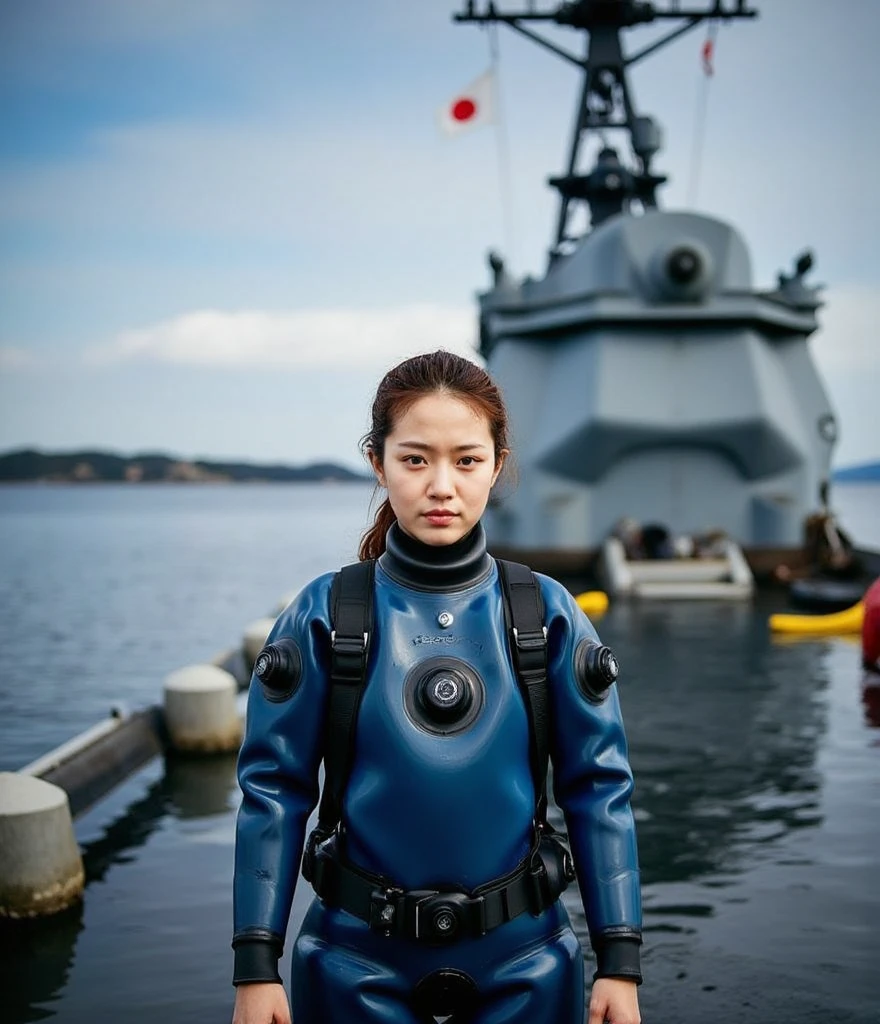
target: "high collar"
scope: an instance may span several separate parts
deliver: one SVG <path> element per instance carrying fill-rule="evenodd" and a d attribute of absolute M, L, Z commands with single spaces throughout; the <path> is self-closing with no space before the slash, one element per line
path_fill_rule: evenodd
<path fill-rule="evenodd" d="M 428 545 L 406 534 L 396 521 L 386 534 L 386 549 L 379 559 L 379 565 L 396 582 L 421 590 L 435 591 L 464 589 L 484 580 L 491 572 L 492 560 L 486 549 L 486 537 L 481 523 L 477 524 L 467 535 L 451 545 Z"/>

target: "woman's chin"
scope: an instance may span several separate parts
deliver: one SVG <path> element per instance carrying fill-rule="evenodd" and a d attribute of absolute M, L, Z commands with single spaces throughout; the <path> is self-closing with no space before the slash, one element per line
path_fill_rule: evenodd
<path fill-rule="evenodd" d="M 467 528 L 457 518 L 445 524 L 433 524 L 423 521 L 408 525 L 401 524 L 404 531 L 415 539 L 430 546 L 445 546 L 450 545 L 461 539 L 467 532 Z"/>

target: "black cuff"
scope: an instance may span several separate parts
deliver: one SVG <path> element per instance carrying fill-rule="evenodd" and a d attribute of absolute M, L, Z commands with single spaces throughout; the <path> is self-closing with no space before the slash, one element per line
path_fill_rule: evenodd
<path fill-rule="evenodd" d="M 251 930 L 234 935 L 232 943 L 234 954 L 234 962 L 233 985 L 263 982 L 282 983 L 278 970 L 278 961 L 283 951 L 283 940 L 273 933 L 263 930 Z"/>
<path fill-rule="evenodd" d="M 595 942 L 594 947 L 597 959 L 597 968 L 593 979 L 609 977 L 631 980 L 641 985 L 642 980 L 640 957 L 641 932 L 630 929 L 617 929 L 605 934 Z"/>

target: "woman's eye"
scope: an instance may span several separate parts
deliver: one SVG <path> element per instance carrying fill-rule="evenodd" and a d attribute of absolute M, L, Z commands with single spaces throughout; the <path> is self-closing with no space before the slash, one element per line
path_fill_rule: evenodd
<path fill-rule="evenodd" d="M 474 457 L 470 456 L 465 456 L 460 459 L 460 465 L 467 467 L 473 465 L 478 461 Z"/>
<path fill-rule="evenodd" d="M 419 455 L 409 455 L 404 458 L 404 462 L 411 465 L 416 465 L 420 464 L 424 462 L 424 458 Z"/>

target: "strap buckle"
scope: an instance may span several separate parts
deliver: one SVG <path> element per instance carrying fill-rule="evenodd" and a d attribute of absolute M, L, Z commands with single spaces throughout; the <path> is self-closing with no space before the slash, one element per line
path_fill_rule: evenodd
<path fill-rule="evenodd" d="M 308 836 L 302 859 L 302 873 L 305 880 L 313 884 L 316 889 L 321 885 L 321 879 L 317 877 L 319 863 L 318 848 L 335 834 L 331 832 L 325 832 L 316 826 Z"/>
<path fill-rule="evenodd" d="M 517 650 L 529 650 L 542 649 L 546 646 L 547 640 L 547 626 L 542 626 L 540 632 L 532 632 L 521 634 L 518 628 L 515 625 L 511 630 Z"/>
<path fill-rule="evenodd" d="M 547 626 L 543 626 L 540 631 L 521 632 L 515 626 L 510 628 L 513 641 L 513 652 L 517 670 L 525 682 L 529 684 L 540 682 L 546 677 Z"/>
<path fill-rule="evenodd" d="M 405 895 L 403 890 L 396 887 L 389 887 L 383 890 L 374 890 L 370 896 L 369 926 L 373 929 L 383 932 L 387 938 L 398 928 L 402 897 Z"/>
<path fill-rule="evenodd" d="M 546 869 L 539 855 L 535 853 L 529 866 L 527 874 L 527 895 L 530 914 L 535 917 L 540 916 L 549 904 L 546 886 L 547 880 Z"/>
<path fill-rule="evenodd" d="M 486 931 L 485 897 L 473 897 L 461 892 L 437 891 L 418 891 L 407 894 L 413 899 L 414 939 L 431 944 L 443 945 L 474 934 L 483 935 Z"/>
<path fill-rule="evenodd" d="M 369 632 L 363 632 L 362 637 L 356 636 L 338 636 L 337 631 L 333 628 L 330 635 L 332 649 L 343 654 L 361 654 L 365 652 L 368 645 L 369 636 Z"/>
<path fill-rule="evenodd" d="M 530 858 L 527 880 L 527 891 L 530 912 L 536 917 L 550 906 L 559 898 L 576 876 L 573 859 L 568 848 L 554 830 L 537 827 L 538 843 Z"/>
<path fill-rule="evenodd" d="M 332 655 L 332 678 L 343 682 L 360 684 L 365 668 L 366 654 L 369 643 L 369 631 L 359 635 L 338 635 L 334 628 L 330 635 Z"/>

